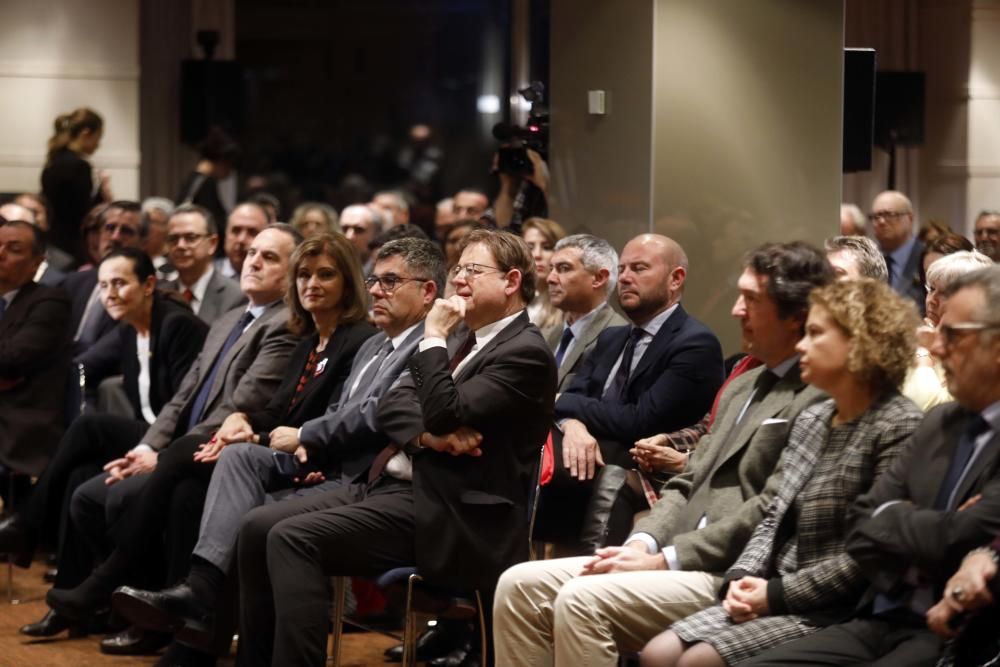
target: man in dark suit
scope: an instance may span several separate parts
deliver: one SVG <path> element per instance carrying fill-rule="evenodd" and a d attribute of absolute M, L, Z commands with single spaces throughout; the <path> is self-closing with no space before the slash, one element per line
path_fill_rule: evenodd
<path fill-rule="evenodd" d="M 627 322 L 608 303 L 608 298 L 616 287 L 618 272 L 618 255 L 608 241 L 586 234 L 578 234 L 561 239 L 556 245 L 550 262 L 552 269 L 547 279 L 551 304 L 564 313 L 564 326 L 553 330 L 547 341 L 554 353 L 558 367 L 558 381 L 557 392 L 563 392 L 570 386 L 585 359 L 594 348 L 599 334 L 609 327 L 623 325 Z"/>
<path fill-rule="evenodd" d="M 713 333 L 686 312 L 680 303 L 687 271 L 687 256 L 677 243 L 663 235 L 643 234 L 628 243 L 621 254 L 618 284 L 619 301 L 633 325 L 606 329 L 570 387 L 558 396 L 555 408 L 558 427 L 552 432 L 556 473 L 541 495 L 537 536 L 562 542 L 578 538 L 581 553 L 622 539 L 631 523 L 630 503 L 624 482 L 626 470 L 635 467 L 629 451 L 638 439 L 694 425 L 708 411 L 723 379 L 722 348 Z"/>
<path fill-rule="evenodd" d="M 427 581 L 460 589 L 477 589 L 488 598 L 500 571 L 527 556 L 527 519 L 537 451 L 551 423 L 556 374 L 553 358 L 540 333 L 527 319 L 525 307 L 535 292 L 534 262 L 522 239 L 503 232 L 477 230 L 468 235 L 461 259 L 451 274 L 457 295 L 437 301 L 425 320 L 424 338 L 410 362 L 410 373 L 379 402 L 378 425 L 391 444 L 378 455 L 364 481 L 319 496 L 258 508 L 247 515 L 239 537 L 240 588 L 260 604 L 242 606 L 239 655 L 240 664 L 316 665 L 325 659 L 329 601 L 325 580 L 330 575 L 374 575 L 396 566 L 416 565 Z"/>
<path fill-rule="evenodd" d="M 874 199 L 869 219 L 872 223 L 873 233 L 885 258 L 889 273 L 889 284 L 898 293 L 913 300 L 922 314 L 925 310 L 925 301 L 926 293 L 923 285 L 919 284 L 920 264 L 923 256 L 924 246 L 914 235 L 915 218 L 912 204 L 908 198 L 900 192 L 890 190 L 882 192 Z"/>
<path fill-rule="evenodd" d="M 846 551 L 857 561 L 871 584 L 853 619 L 767 651 L 745 664 L 761 665 L 824 664 L 935 665 L 943 642 L 925 625 L 925 613 L 945 593 L 961 603 L 965 590 L 943 590 L 945 582 L 971 548 L 987 545 L 1000 531 L 1000 267 L 993 266 L 958 277 L 944 292 L 944 309 L 931 351 L 944 365 L 947 387 L 957 402 L 939 406 L 928 413 L 903 454 L 852 507 L 846 518 L 850 529 Z"/>
<path fill-rule="evenodd" d="M 45 255 L 34 275 L 34 281 L 44 285 L 55 287 L 60 285 L 67 275 L 61 268 L 54 265 L 50 256 L 54 252 L 64 253 L 53 246 L 47 245 Z M 22 221 L 39 227 L 44 237 L 44 230 L 37 223 L 37 216 L 32 209 L 17 203 L 9 202 L 0 206 L 0 217 L 10 222 L 15 221 Z"/>
<path fill-rule="evenodd" d="M 620 651 L 634 651 L 677 619 L 716 603 L 722 573 L 734 562 L 762 516 L 780 482 L 780 473 L 774 471 L 795 416 L 822 395 L 801 381 L 795 345 L 803 333 L 810 289 L 832 281 L 833 272 L 820 251 L 803 243 L 764 244 L 749 254 L 737 285 L 740 293 L 731 312 L 741 325 L 743 348 L 763 364 L 733 379 L 723 389 L 711 431 L 700 439 L 683 472 L 669 480 L 649 515 L 640 520 L 621 546 L 601 548 L 594 555 L 523 563 L 504 573 L 498 584 L 494 612 L 498 665 L 546 665 L 616 664 Z"/>
<path fill-rule="evenodd" d="M 424 239 L 408 238 L 390 242 L 378 251 L 374 274 L 369 279 L 373 316 L 382 331 L 366 341 L 357 354 L 341 395 L 334 398 L 325 415 L 305 422 L 300 429 L 280 427 L 271 433 L 272 447 L 286 450 L 302 447 L 310 468 L 316 472 L 308 485 L 279 471 L 274 449 L 247 444 L 238 444 L 225 447 L 213 472 L 188 581 L 159 593 L 123 588 L 114 594 L 115 609 L 127 618 L 151 630 L 169 630 L 185 619 L 200 624 L 214 612 L 235 547 L 242 516 L 268 499 L 294 498 L 328 491 L 350 482 L 369 468 L 376 453 L 386 445 L 386 439 L 376 426 L 377 403 L 401 374 L 423 336 L 423 320 L 439 293 L 443 293 L 445 270 L 444 257 L 436 245 Z M 257 596 L 270 595 L 270 591 L 256 590 L 242 603 L 255 606 Z"/>
<path fill-rule="evenodd" d="M 120 457 L 105 464 L 105 472 L 81 485 L 74 493 L 69 507 L 74 527 L 97 554 L 107 553 L 106 537 L 118 516 L 146 481 L 146 474 L 156 467 L 157 453 L 185 434 L 199 434 L 207 440 L 231 412 L 261 410 L 283 378 L 288 358 L 298 341 L 286 328 L 287 310 L 281 300 L 286 288 L 288 261 L 301 236 L 287 224 L 269 226 L 255 238 L 244 267 L 240 286 L 249 299 L 248 307 L 231 310 L 210 329 L 200 355 L 191 366 L 176 394 L 161 410 L 152 425 L 137 438 L 139 442 Z M 84 620 L 94 609 L 106 604 L 112 591 L 129 573 L 128 568 L 137 564 L 110 557 L 85 581 L 73 589 L 52 589 L 47 596 L 48 604 L 63 617 L 72 620 Z M 134 445 L 137 433 L 117 435 Z"/>
<path fill-rule="evenodd" d="M 175 209 L 167 221 L 166 245 L 168 259 L 179 275 L 176 281 L 164 281 L 160 286 L 178 291 L 201 319 L 211 325 L 222 315 L 246 302 L 246 297 L 235 282 L 221 275 L 215 268 L 213 260 L 218 242 L 218 235 L 216 224 L 208 210 L 193 204 L 186 204 Z"/>
<path fill-rule="evenodd" d="M 0 463 L 13 472 L 40 475 L 64 427 L 63 405 L 69 359 L 68 342 L 69 301 L 62 290 L 33 283 L 33 277 L 44 258 L 45 244 L 40 229 L 24 221 L 7 221 L 0 217 L 0 435 Z"/>

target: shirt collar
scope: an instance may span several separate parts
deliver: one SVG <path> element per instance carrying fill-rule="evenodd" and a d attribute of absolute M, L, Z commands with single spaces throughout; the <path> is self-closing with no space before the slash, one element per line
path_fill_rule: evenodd
<path fill-rule="evenodd" d="M 411 333 L 423 323 L 422 319 L 396 336 L 391 338 L 390 339 L 392 346 L 392 350 L 394 351 L 400 347 Z"/>
<path fill-rule="evenodd" d="M 1000 433 L 1000 401 L 996 401 L 984 409 L 981 413 L 982 418 L 986 421 L 990 428 L 994 433 Z"/>
<path fill-rule="evenodd" d="M 199 303 L 203 302 L 205 293 L 209 282 L 214 274 L 214 267 L 211 263 L 208 268 L 194 284 L 190 286 L 183 285 L 179 278 L 178 280 L 178 284 L 191 290 L 194 297 Z"/>
<path fill-rule="evenodd" d="M 516 319 L 525 310 L 523 309 L 513 314 L 491 323 L 483 326 L 475 331 L 476 341 L 476 349 L 481 349 L 489 341 Z"/>
<path fill-rule="evenodd" d="M 579 318 L 571 325 L 565 325 L 572 331 L 574 339 L 580 336 L 589 324 L 603 308 L 607 307 L 607 302 L 603 302 L 583 316 Z"/>
<path fill-rule="evenodd" d="M 18 288 L 2 294 L 0 294 L 0 298 L 4 299 L 8 308 L 20 290 L 20 288 Z"/>
<path fill-rule="evenodd" d="M 642 330 L 652 338 L 656 336 L 659 330 L 680 305 L 680 302 L 677 302 L 653 318 L 648 322 L 642 326 L 634 325 L 638 328 Z"/>
<path fill-rule="evenodd" d="M 784 378 L 788 373 L 799 361 L 801 355 L 795 354 L 779 363 L 772 368 L 768 368 L 768 370 L 780 378 Z"/>
<path fill-rule="evenodd" d="M 916 242 L 915 237 L 911 236 L 901 245 L 893 251 L 887 254 L 893 259 L 894 264 L 897 269 L 897 275 L 901 274 Z"/>

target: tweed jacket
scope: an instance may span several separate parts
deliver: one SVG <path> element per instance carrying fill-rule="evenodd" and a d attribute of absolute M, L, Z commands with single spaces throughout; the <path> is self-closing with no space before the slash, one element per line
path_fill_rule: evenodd
<path fill-rule="evenodd" d="M 848 430 L 838 439 L 833 437 L 831 422 L 836 409 L 832 398 L 805 409 L 794 422 L 788 444 L 779 463 L 783 479 L 766 512 L 737 561 L 726 575 L 723 592 L 728 582 L 745 575 L 768 578 L 768 603 L 772 615 L 795 613 L 806 615 L 816 624 L 830 623 L 847 616 L 866 585 L 860 568 L 844 549 L 847 532 L 846 511 L 855 498 L 864 493 L 902 451 L 902 446 L 918 426 L 923 414 L 910 400 L 893 391 L 884 395 L 853 423 L 838 428 Z M 795 523 L 782 526 L 793 506 L 798 510 Z"/>
<path fill-rule="evenodd" d="M 802 381 L 796 364 L 742 420 L 737 420 L 764 368 L 753 369 L 732 380 L 722 392 L 716 418 L 709 433 L 700 440 L 684 471 L 669 480 L 650 513 L 636 524 L 635 531 L 649 534 L 661 549 L 669 545 L 674 547 L 682 569 L 723 573 L 732 565 L 761 519 L 779 482 L 776 468 L 793 420 L 806 407 L 823 397 L 822 393 Z M 707 517 L 708 525 L 698 530 L 702 517 Z"/>

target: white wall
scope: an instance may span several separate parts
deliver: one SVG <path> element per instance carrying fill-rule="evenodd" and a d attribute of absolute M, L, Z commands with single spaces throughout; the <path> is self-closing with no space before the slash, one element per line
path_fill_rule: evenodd
<path fill-rule="evenodd" d="M 1000 210 L 1000 3 L 995 0 L 980 0 L 973 3 L 972 18 L 971 60 L 969 77 L 968 126 L 969 141 L 965 231 L 970 233 L 976 215 L 982 210 Z"/>
<path fill-rule="evenodd" d="M 81 106 L 89 106 L 101 114 L 105 122 L 104 139 L 92 162 L 109 172 L 115 198 L 137 198 L 139 191 L 139 111 L 138 0 L 0 0 L 0 23 L 3 27 L 0 42 L 0 93 L 4 102 L 0 107 L 0 192 L 37 191 L 55 116 Z"/>

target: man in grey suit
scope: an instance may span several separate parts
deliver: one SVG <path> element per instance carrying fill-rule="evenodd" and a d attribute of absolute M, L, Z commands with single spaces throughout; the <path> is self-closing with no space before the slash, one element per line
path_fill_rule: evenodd
<path fill-rule="evenodd" d="M 153 423 L 125 455 L 106 464 L 103 473 L 82 484 L 74 493 L 69 508 L 74 527 L 96 553 L 106 552 L 105 536 L 125 505 L 141 489 L 147 474 L 155 468 L 158 453 L 184 434 L 202 434 L 207 440 L 229 414 L 236 411 L 251 411 L 263 408 L 282 380 L 288 359 L 298 341 L 286 328 L 287 310 L 281 300 L 286 288 L 289 257 L 302 236 L 288 225 L 274 223 L 254 239 L 242 272 L 241 287 L 249 299 L 248 307 L 234 309 L 218 320 L 209 332 L 200 354 L 191 366 L 175 396 L 162 409 Z M 127 564 L 109 558 L 85 581 L 74 589 L 51 589 L 47 597 L 50 606 L 63 616 L 72 620 L 84 620 L 95 607 L 105 604 Z"/>
<path fill-rule="evenodd" d="M 617 665 L 619 650 L 639 650 L 645 642 L 674 621 L 717 602 L 720 574 L 737 558 L 775 491 L 781 473 L 774 471 L 795 414 L 819 398 L 819 392 L 802 384 L 794 346 L 802 334 L 811 288 L 830 282 L 833 272 L 821 252 L 803 243 L 767 244 L 750 253 L 738 282 L 740 293 L 732 312 L 741 324 L 744 349 L 764 364 L 733 379 L 723 391 L 713 429 L 701 439 L 684 472 L 670 480 L 648 516 L 639 521 L 623 546 L 598 549 L 593 556 L 521 563 L 503 574 L 497 588 L 494 615 L 497 664 L 514 665 L 602 665 Z"/>
<path fill-rule="evenodd" d="M 222 315 L 246 302 L 246 297 L 235 282 L 228 279 L 215 270 L 213 259 L 218 243 L 218 230 L 215 222 L 208 210 L 193 204 L 187 204 L 176 208 L 167 221 L 166 245 L 168 259 L 178 273 L 177 281 L 162 281 L 161 286 L 178 291 L 198 317 L 211 326 Z"/>
<path fill-rule="evenodd" d="M 250 444 L 234 444 L 224 447 L 211 480 L 188 581 L 158 593 L 123 587 L 114 594 L 115 610 L 138 625 L 155 630 L 177 629 L 182 619 L 201 622 L 214 610 L 230 563 L 243 515 L 268 500 L 320 493 L 349 482 L 368 469 L 376 453 L 385 445 L 386 439 L 376 425 L 376 408 L 381 397 L 399 377 L 423 336 L 423 320 L 444 286 L 446 261 L 437 245 L 425 239 L 407 238 L 389 242 L 378 251 L 373 274 L 367 281 L 373 301 L 373 318 L 382 331 L 366 341 L 358 351 L 341 395 L 321 417 L 306 422 L 301 428 L 277 427 L 270 435 L 270 449 Z M 299 471 L 290 474 L 280 460 L 289 446 L 295 448 Z"/>
<path fill-rule="evenodd" d="M 628 322 L 606 302 L 615 288 L 618 271 L 618 256 L 613 247 L 605 240 L 588 234 L 576 234 L 562 239 L 556 244 L 551 261 L 552 269 L 547 278 L 550 300 L 555 307 L 564 312 L 564 326 L 551 332 L 547 340 L 555 356 L 558 367 L 558 382 L 557 391 L 561 392 L 570 385 L 585 357 L 593 348 L 600 333 L 608 327 L 624 325 Z"/>

